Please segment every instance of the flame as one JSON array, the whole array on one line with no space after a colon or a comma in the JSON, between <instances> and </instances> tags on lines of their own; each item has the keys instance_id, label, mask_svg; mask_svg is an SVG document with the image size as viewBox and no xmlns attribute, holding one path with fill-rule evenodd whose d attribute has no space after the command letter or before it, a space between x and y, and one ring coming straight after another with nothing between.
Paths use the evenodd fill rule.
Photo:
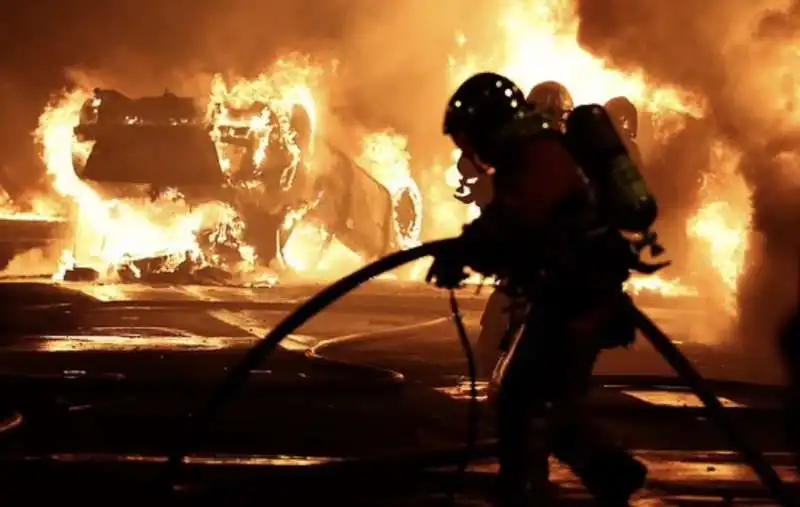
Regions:
<instances>
[{"instance_id":1,"label":"flame","mask_svg":"<svg viewBox=\"0 0 800 507\"><path fill-rule=\"evenodd\" d=\"M199 254L196 235L214 206L210 205L191 211L184 203L152 204L144 200L126 200L105 198L101 193L79 178L74 170L73 158L86 160L92 148L91 142L77 142L73 129L78 125L80 108L90 96L85 90L73 90L46 108L40 117L35 136L55 191L74 205L75 221L75 242L86 256L79 259L84 265L104 274L133 260L172 254Z\"/></svg>"},{"instance_id":2,"label":"flame","mask_svg":"<svg viewBox=\"0 0 800 507\"><path fill-rule=\"evenodd\" d=\"M61 209L73 222L75 251L65 252L62 265L89 265L105 275L144 257L165 256L170 269L187 261L201 266L226 262L199 242L201 231L211 230L211 243L234 243L241 259L231 269L246 273L257 269L261 261L255 248L245 242L247 223L231 204L213 201L190 207L178 194L163 196L156 204L145 199L114 198L78 178L73 168L73 159L85 161L93 146L77 141L72 128L78 124L80 106L91 96L86 88L69 91L43 111L35 137L58 198L45 207ZM544 80L559 80L570 90L576 104L601 102L622 94L652 117L655 141L662 144L682 129L688 117L703 117L704 99L664 83L653 83L642 70L623 71L581 48L577 41L578 21L572 0L504 0L498 3L498 23L503 33L490 55L470 46L469 34L455 34L460 53L451 56L446 77L452 88L475 71L494 70L506 75L527 89ZM279 60L253 79L217 75L211 80L209 96L199 98L224 172L234 187L263 191L266 167L277 163L281 191L293 187L301 170L317 176L325 168L322 138L329 118L324 106L325 69L304 57L294 55ZM389 190L395 210L394 233L397 249L417 245L422 237L423 201L425 206L426 237L452 235L481 212L476 206L465 206L452 198L452 190L458 186L457 150L447 164L416 173L418 177L435 174L438 182L426 181L424 196L412 175L412 161L405 136L391 131L365 132L354 161ZM713 268L726 301L733 301L744 264L751 211L749 190L737 172L739 154L729 147L720 145L699 191L699 208L686 227L697 254ZM365 262L314 219L312 211L327 196L320 194L291 204L281 227L285 242L279 257L283 264L302 276L336 276ZM688 275L670 279L654 276L632 279L627 288L633 294L651 290L665 295L697 295L696 279ZM248 152L226 141L233 131L254 143ZM414 217L402 219L400 210L403 199L410 202ZM275 161L271 148L278 142L288 158ZM295 126L299 111L307 116L307 133ZM423 272L418 265L410 276L417 277ZM238 170L246 166L252 169L250 175Z\"/></svg>"},{"instance_id":3,"label":"flame","mask_svg":"<svg viewBox=\"0 0 800 507\"><path fill-rule=\"evenodd\" d=\"M63 280L65 276L67 271L75 268L76 266L75 260L71 251L70 250L66 250L62 252L59 264L56 272L52 274L52 279L56 281Z\"/></svg>"},{"instance_id":4,"label":"flame","mask_svg":"<svg viewBox=\"0 0 800 507\"><path fill-rule=\"evenodd\" d=\"M247 131L245 136L254 136L257 144L252 154L254 167L261 167L266 161L269 145L276 140L284 143L291 158L284 168L283 183L288 184L296 172L304 154L297 138L299 133L292 127L292 114L299 108L308 115L310 132L309 147L313 152L313 141L318 129L318 99L314 91L323 72L323 68L311 64L308 59L295 56L291 58L280 59L265 72L253 79L237 78L227 81L220 75L215 75L212 80L209 101L206 110L206 119L212 126L212 137L215 141L223 170L230 171L233 163L230 145L222 142L223 132L222 127L243 127ZM267 106L260 110L252 110L258 103Z\"/></svg>"},{"instance_id":5,"label":"flame","mask_svg":"<svg viewBox=\"0 0 800 507\"><path fill-rule=\"evenodd\" d=\"M243 241L246 225L231 204L214 200L191 207L175 189L167 189L156 202L143 198L112 198L104 194L103 189L81 180L75 172L74 161L85 162L92 150L92 142L80 142L73 132L79 121L81 108L92 96L88 90L76 89L68 92L47 107L40 117L35 137L56 194L62 198L74 223L74 251L64 258L105 275L113 273L123 266L132 267L135 260L158 257L166 257L165 269L175 269L185 261L201 266L225 263L220 256L201 247L200 233L205 230L210 243L236 245L240 258L235 266L225 266L235 271L253 271L259 264L254 248ZM212 138L215 142L223 171L229 172L233 165L231 150L221 141L221 126L247 126L247 132L258 144L252 155L255 168L266 163L267 149L272 141L284 143L290 156L281 175L281 182L291 185L302 156L290 119L298 106L309 118L312 140L318 124L317 104L312 89L313 81L320 71L303 60L280 60L266 72L251 80L239 78L228 82L218 75L212 79L206 110ZM258 102L268 107L249 115L233 117L231 111L251 108ZM63 276L63 268L56 274Z\"/></svg>"},{"instance_id":6,"label":"flame","mask_svg":"<svg viewBox=\"0 0 800 507\"><path fill-rule=\"evenodd\" d=\"M28 206L29 210L24 211L22 207L13 200L4 189L0 188L0 220L39 221L53 221L58 220L57 211L46 198L37 198L32 200Z\"/></svg>"},{"instance_id":7,"label":"flame","mask_svg":"<svg viewBox=\"0 0 800 507\"><path fill-rule=\"evenodd\" d=\"M393 207L393 231L395 238L395 247L405 249L419 244L423 214L422 195L411 173L411 157L408 151L406 138L394 132L385 131L365 134L359 155L353 161L389 191ZM292 211L285 217L283 228L291 233L283 249L283 261L302 277L333 278L354 270L363 264L365 259L348 248L320 224L306 218L310 211L318 204L318 200ZM410 200L412 217L406 220L401 211L401 200L405 195Z\"/></svg>"},{"instance_id":8,"label":"flame","mask_svg":"<svg viewBox=\"0 0 800 507\"><path fill-rule=\"evenodd\" d=\"M289 235L280 254L281 261L291 269L296 278L305 279L332 279L354 270L361 266L365 262L362 258L342 243L321 224L313 220L306 220L306 216L318 205L321 196L317 199L309 202L288 212L285 216L281 228Z\"/></svg>"},{"instance_id":9,"label":"flame","mask_svg":"<svg viewBox=\"0 0 800 507\"><path fill-rule=\"evenodd\" d=\"M252 193L263 203L285 213L279 234L283 240L278 262L301 276L337 276L364 263L364 259L350 250L308 214L324 199L322 191L312 198L301 198L279 203L267 188L275 183L287 194L297 182L300 170L314 177L322 164L315 161L320 135L323 68L298 55L281 59L253 79L216 75L211 79L209 96L203 99L205 121L218 154L220 166L231 187ZM67 92L43 111L35 137L55 191L74 223L74 251L65 252L56 278L62 277L68 268L80 265L110 276L124 266L138 276L135 260L159 257L166 259L162 269L171 271L188 262L198 266L225 264L225 260L204 247L198 239L203 230L212 244L236 245L241 259L233 269L242 272L252 271L260 265L256 249L245 242L247 224L230 203L212 201L189 207L176 189L162 190L160 200L111 198L103 193L103 188L81 180L75 172L74 161L85 163L92 151L92 142L80 142L74 133L83 105L93 97L87 89L77 89ZM394 247L407 248L419 243L422 219L422 195L412 176L406 137L389 131L365 135L356 163L389 190L394 211ZM410 218L401 216L406 201L411 203Z\"/></svg>"},{"instance_id":10,"label":"flame","mask_svg":"<svg viewBox=\"0 0 800 507\"><path fill-rule=\"evenodd\" d=\"M367 135L364 140L362 153L356 160L357 164L370 171L373 177L385 186L391 194L394 211L393 216L393 228L400 248L410 248L419 244L423 214L421 192L411 174L411 158L407 147L408 143L407 138L392 132L380 132ZM403 220L399 215L399 201L403 195L408 195L413 207L410 224L404 229L402 224Z\"/></svg>"},{"instance_id":11,"label":"flame","mask_svg":"<svg viewBox=\"0 0 800 507\"><path fill-rule=\"evenodd\" d=\"M744 270L750 229L752 224L752 192L737 169L742 155L723 143L717 141L712 148L712 157L711 170L704 174L700 190L701 204L697 212L687 224L687 235L697 239L702 253L719 276L723 289L724 306L732 314L736 313L736 294L739 280Z\"/></svg>"},{"instance_id":12,"label":"flame","mask_svg":"<svg viewBox=\"0 0 800 507\"><path fill-rule=\"evenodd\" d=\"M295 227L284 248L285 261L299 278L330 279L335 278L360 267L363 263L363 259L338 240L321 225L311 222L302 222Z\"/></svg>"},{"instance_id":13,"label":"flame","mask_svg":"<svg viewBox=\"0 0 800 507\"><path fill-rule=\"evenodd\" d=\"M211 202L192 208L179 197L151 203L149 199L118 199L105 197L101 192L77 176L73 164L75 158L85 160L91 151L92 142L78 142L73 131L78 122L80 108L90 95L85 90L74 90L47 108L41 116L35 136L55 191L72 205L75 250L69 259L84 267L91 268L104 276L113 274L116 270L137 260L164 256L173 258L173 265L187 259L199 260L202 255L198 241L198 234L202 228L213 227L219 229L234 226L236 214L230 206L220 202Z\"/></svg>"},{"instance_id":14,"label":"flame","mask_svg":"<svg viewBox=\"0 0 800 507\"><path fill-rule=\"evenodd\" d=\"M632 278L625 283L625 290L632 295L638 295L646 292L659 294L665 296L674 297L678 296L693 297L700 295L698 291L695 287L684 285L679 279L671 280L665 279L657 275L651 275Z\"/></svg>"}]
</instances>

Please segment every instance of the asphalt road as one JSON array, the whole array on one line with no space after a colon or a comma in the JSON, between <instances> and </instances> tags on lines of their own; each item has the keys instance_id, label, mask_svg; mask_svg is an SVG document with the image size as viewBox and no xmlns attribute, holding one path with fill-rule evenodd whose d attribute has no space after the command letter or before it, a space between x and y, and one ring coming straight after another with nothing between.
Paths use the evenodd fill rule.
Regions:
<instances>
[{"instance_id":1,"label":"asphalt road","mask_svg":"<svg viewBox=\"0 0 800 507\"><path fill-rule=\"evenodd\" d=\"M198 407L232 367L260 337L321 287L308 285L253 289L214 287L23 283L0 283L0 316L6 324L0 332L0 378L6 406L36 414L32 442L25 445L26 452L59 453L104 466L95 453L115 452L112 462L131 452L138 456L163 454L185 429L184 414ZM424 286L386 281L363 287L298 329L252 376L243 393L233 400L196 451L301 456L374 456L461 444L465 436L465 361L454 331L445 294ZM651 380L672 372L642 338L631 349L606 352L598 365L598 386L592 397L600 421L630 448L641 449L654 464L655 476L668 479L675 470L696 482L752 481L739 464L722 465L720 456L692 455L695 468L687 472L685 458L670 458L658 452L710 452L728 448L699 411L697 400L665 379ZM770 384L780 382L780 370L767 354L758 360L727 345L692 336L704 316L693 300L643 299L640 305L663 327L706 378ZM731 408L731 416L743 422L763 450L782 451L775 396L737 385L720 385L720 399ZM467 289L459 295L469 334L474 340L487 293L477 296ZM482 404L480 438L492 437L487 405ZM698 470L711 468L729 471L711 476ZM480 465L474 473L492 472L491 465Z\"/></svg>"},{"instance_id":2,"label":"asphalt road","mask_svg":"<svg viewBox=\"0 0 800 507\"><path fill-rule=\"evenodd\" d=\"M122 328L134 328L137 339L63 337L17 340L5 344L5 350L42 350L59 351L71 348L90 350L203 349L240 348L249 346L322 286L309 285L251 289L195 286L102 285L78 283L50 284L0 284L0 299L18 304L43 305L89 299L108 302L109 309L78 316L97 336L103 329L107 335L119 334ZM345 343L340 340L325 349L345 359L350 353L365 363L392 357L426 364L433 370L441 368L463 371L463 357L452 324L446 321L450 313L445 293L419 284L402 284L387 281L373 283L359 289L312 319L284 343L285 348L301 350L333 338L352 337ZM698 302L689 299L651 298L642 298L640 305L708 378L772 384L782 383L782 375L767 341L763 351L742 350L723 340L712 341L702 331L709 318ZM632 348L605 352L596 370L601 374L626 375L630 374L669 375L671 371L644 339L640 339ZM472 339L477 336L479 318L489 291L476 296L470 288L459 294L463 314ZM24 316L13 308L5 320L19 321L21 329L43 334L53 318L46 308L33 314L49 316L44 318ZM176 331L191 337L165 340L163 334ZM159 308L146 308L149 301Z\"/></svg>"},{"instance_id":3,"label":"asphalt road","mask_svg":"<svg viewBox=\"0 0 800 507\"><path fill-rule=\"evenodd\" d=\"M241 288L193 286L100 285L95 283L0 283L0 300L4 300L5 337L0 344L0 370L10 373L109 375L142 382L165 384L199 383L210 389L251 346L285 316L321 288L313 285L280 286L271 288ZM373 375L379 384L400 373L407 382L443 393L461 393L467 367L451 318L445 293L423 285L378 281L362 287L315 317L282 343L282 348L254 377L269 385L296 388L309 385L367 385L362 375ZM707 379L766 384L781 383L781 370L766 352L763 357L743 353L727 345L694 338L692 332L707 316L689 300L643 298L642 305ZM674 373L642 337L633 347L604 352L595 372L601 377L670 376ZM480 315L489 291L476 295L472 289L464 289L459 296L466 327L473 341L477 337ZM374 368L371 374L352 375L343 368L335 374L311 368L304 352L313 348L316 357ZM639 394L638 401L665 403L668 395ZM688 398L672 396L670 403L697 404ZM68 313L61 304L91 302L89 307L74 306Z\"/></svg>"}]
</instances>

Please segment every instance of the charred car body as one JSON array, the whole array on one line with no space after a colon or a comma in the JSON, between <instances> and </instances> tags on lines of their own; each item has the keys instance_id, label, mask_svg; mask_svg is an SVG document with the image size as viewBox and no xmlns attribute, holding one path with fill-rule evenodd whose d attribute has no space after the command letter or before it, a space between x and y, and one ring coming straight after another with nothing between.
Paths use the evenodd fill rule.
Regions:
<instances>
[{"instance_id":1,"label":"charred car body","mask_svg":"<svg viewBox=\"0 0 800 507\"><path fill-rule=\"evenodd\" d=\"M74 129L78 142L92 141L94 145L85 163L77 165L76 170L82 179L100 183L142 184L154 187L171 187L184 188L194 186L221 187L224 180L214 144L210 140L203 118L192 99L175 96L167 91L163 96L131 99L116 91L95 89L93 98L88 100L81 109L79 125Z\"/></svg>"},{"instance_id":2,"label":"charred car body","mask_svg":"<svg viewBox=\"0 0 800 507\"><path fill-rule=\"evenodd\" d=\"M104 195L119 197L149 197L154 201L164 196L167 189L177 190L190 205L213 201L222 201L232 206L246 225L242 241L254 247L263 264L275 260L281 268L287 268L280 253L298 222L312 222L365 259L370 259L404 246L405 234L420 225L411 193L392 196L388 190L342 151L313 136L311 119L304 108L297 106L280 115L267 104L258 102L238 109L217 102L206 112L191 98L177 96L169 92L153 97L130 98L117 91L96 89L83 106L75 133L77 143L92 142L91 152L84 160L74 157L75 171L82 180L101 187ZM308 169L312 143L326 154L312 173ZM301 220L287 220L291 212L305 208Z\"/></svg>"}]
</instances>

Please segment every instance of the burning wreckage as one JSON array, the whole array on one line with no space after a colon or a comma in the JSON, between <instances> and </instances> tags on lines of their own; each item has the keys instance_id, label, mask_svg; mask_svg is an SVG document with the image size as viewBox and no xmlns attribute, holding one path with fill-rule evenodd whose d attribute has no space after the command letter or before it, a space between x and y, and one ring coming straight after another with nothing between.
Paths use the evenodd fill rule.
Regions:
<instances>
[{"instance_id":1,"label":"burning wreckage","mask_svg":"<svg viewBox=\"0 0 800 507\"><path fill-rule=\"evenodd\" d=\"M323 140L313 138L312 119L303 106L295 105L288 114L281 115L261 101L238 109L216 102L204 114L192 98L177 96L167 91L161 96L130 98L115 90L97 89L81 108L79 124L74 128L73 168L79 180L117 199L146 197L153 205L178 198L190 208L215 203L229 212L230 217L195 232L199 252L166 252L162 255L129 258L114 267L121 281L140 280L176 283L231 283L234 274L227 268L258 259L261 266L268 265L277 272L296 269L286 258L286 248L298 228L312 228L318 237L313 247L317 252L304 252L306 270L322 259L326 250L335 240L364 261L413 245L419 236L421 199L415 185L409 185L393 194L342 151ZM94 280L100 276L97 270L81 265L80 245L75 244L75 266L64 274L66 280ZM324 155L316 158L313 171L309 156L313 151ZM77 149L80 145L91 147L88 152Z\"/></svg>"}]
</instances>

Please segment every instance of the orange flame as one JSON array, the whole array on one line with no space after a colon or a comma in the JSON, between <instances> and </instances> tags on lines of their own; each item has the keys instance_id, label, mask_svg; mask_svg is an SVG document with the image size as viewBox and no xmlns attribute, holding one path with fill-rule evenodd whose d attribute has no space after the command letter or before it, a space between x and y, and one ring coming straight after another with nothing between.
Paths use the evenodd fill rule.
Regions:
<instances>
[{"instance_id":1,"label":"orange flame","mask_svg":"<svg viewBox=\"0 0 800 507\"><path fill-rule=\"evenodd\" d=\"M243 241L246 225L231 205L215 200L190 208L175 191L172 198L156 202L132 198L116 199L104 194L103 188L80 180L74 169L74 161L85 162L92 150L92 142L79 142L72 129L78 124L81 107L91 96L87 89L74 89L48 106L41 116L35 136L56 194L65 199L75 224L75 251L63 255L64 263L90 267L103 274L113 274L121 265L130 267L133 260L166 255L173 267L187 260L201 265L221 261L201 248L197 240L199 230L216 229L214 236L224 242L232 234L243 261L233 268L239 271L255 270L259 262L254 249ZM301 169L314 176L323 165L314 163L315 146L320 136L323 67L312 64L308 58L295 56L280 60L254 79L213 77L205 108L211 138L215 143L223 172L231 178L243 153L224 139L224 129L244 129L246 138L256 140L256 148L248 152L255 168L270 163L270 144L279 141L289 154L289 160L282 160L281 190L290 189ZM283 265L307 276L339 274L363 261L324 229L302 219L320 201L319 196L290 204L292 208L285 217L283 229L290 232L280 255ZM416 219L408 230L395 230L399 247L408 247L419 241L422 212L420 191L410 174L410 158L404 136L386 132L367 136L358 163L389 190L394 200L408 194L413 202ZM308 118L308 139L302 139L293 122L299 108ZM264 182L248 180L235 183L244 188L263 187Z\"/></svg>"},{"instance_id":2,"label":"orange flame","mask_svg":"<svg viewBox=\"0 0 800 507\"><path fill-rule=\"evenodd\" d=\"M453 87L475 71L491 69L507 75L527 89L544 80L559 80L569 89L577 104L603 101L622 94L653 117L656 142L663 142L682 129L686 117L703 117L704 100L664 83L652 83L643 71L623 72L581 48L577 41L578 21L572 0L504 0L499 3L500 53L486 54L470 46L467 34L456 34L462 53L451 58L447 78ZM90 96L86 89L71 90L42 113L35 136L57 195L65 198L75 223L76 260L105 272L134 258L165 254L196 258L196 262L207 262L196 240L200 228L228 226L240 219L233 207L214 201L192 209L180 200L156 204L134 199L114 199L78 178L73 168L73 158L85 160L91 149L90 143L77 143L72 128L77 124L80 105ZM323 102L323 68L297 56L278 61L255 79L213 77L210 95L202 98L223 169L229 174L237 165L237 153L221 141L221 124L244 127L260 141L251 161L257 166L267 162L269 144L277 135L288 148L287 181L291 181L303 161L311 174L325 169L315 157L327 115ZM686 227L698 253L714 270L727 302L734 300L743 265L751 214L749 190L736 172L739 153L720 145L715 152L716 158L700 191L701 205ZM480 214L475 206L467 207L451 198L458 179L453 157L447 168L429 168L441 181L426 181L424 196L412 177L411 160L404 136L390 131L366 134L356 162L389 190L394 199L406 192L412 199L417 219L421 219L424 200L427 216L426 238L456 234L462 224ZM358 267L364 261L321 227L303 219L317 203L317 197L293 208L283 225L292 232L281 253L285 264L307 276L323 276ZM696 286L657 277L642 277L631 281L628 288L633 293L649 290L666 295L691 295L699 292ZM298 106L309 116L311 134L305 154L290 119ZM402 248L416 244L421 238L420 222L416 220L408 231L396 231ZM248 270L259 264L251 246L240 244L245 263L235 269ZM259 103L267 105L274 118L257 109L251 114L246 111ZM246 224L232 228L239 234ZM64 262L74 262L71 251Z\"/></svg>"}]
</instances>

